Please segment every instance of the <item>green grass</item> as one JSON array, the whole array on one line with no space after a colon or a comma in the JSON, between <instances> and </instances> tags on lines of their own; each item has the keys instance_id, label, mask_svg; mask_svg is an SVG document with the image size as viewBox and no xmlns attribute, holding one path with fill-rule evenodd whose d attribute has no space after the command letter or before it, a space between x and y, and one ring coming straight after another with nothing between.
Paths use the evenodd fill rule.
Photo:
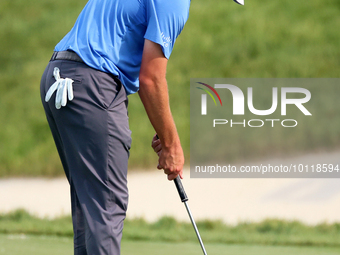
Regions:
<instances>
[{"instance_id":1,"label":"green grass","mask_svg":"<svg viewBox=\"0 0 340 255\"><path fill-rule=\"evenodd\" d=\"M0 233L9 234L22 234L39 235L43 235L60 236L69 237L73 236L72 223L71 217L64 217L52 220L42 219L33 216L23 210L17 210L10 213L4 214L0 214Z\"/></svg>"},{"instance_id":2,"label":"green grass","mask_svg":"<svg viewBox=\"0 0 340 255\"><path fill-rule=\"evenodd\" d=\"M274 255L272 254L281 255L331 255L340 254L340 248L322 247L308 247L270 246L248 245L237 245L209 243L210 244L205 244L206 250L209 255ZM170 243L140 242L122 241L122 254L137 255L145 254L156 255L171 255L175 254L182 255L192 255L203 254L198 242L184 243L175 243L177 244Z\"/></svg>"},{"instance_id":3,"label":"green grass","mask_svg":"<svg viewBox=\"0 0 340 255\"><path fill-rule=\"evenodd\" d=\"M263 0L259 1L249 1L242 7L230 1L212 1L192 0L189 21L178 39L169 63L167 75L173 113L188 161L189 157L189 90L190 78L235 77L339 77L340 55L338 26L340 27L340 5L338 0L282 1ZM0 101L0 176L36 176L40 175L53 176L62 174L61 166L44 115L40 101L39 90L40 78L56 44L70 29L86 1L50 0L2 0L0 4L0 89L1 96ZM130 169L155 166L157 159L150 147L151 139L154 132L148 121L141 103L137 95L131 95L130 100L129 113L133 141L130 162ZM333 149L337 146L329 142L338 139L339 135L329 135L316 132L318 139L311 141L310 136L305 136L302 142L308 144L302 151L313 151L322 148ZM295 148L301 141L292 137L288 149ZM236 149L234 158L243 157ZM267 155L272 151L267 148L261 152ZM336 123L333 128L339 131L340 123ZM320 107L317 103L312 107Z\"/></svg>"},{"instance_id":4,"label":"green grass","mask_svg":"<svg viewBox=\"0 0 340 255\"><path fill-rule=\"evenodd\" d=\"M296 221L288 221L273 219L269 219L258 223L241 223L236 226L228 226L219 221L211 221L209 220L196 222L204 243L262 245L300 246L329 247L336 247L340 250L340 223L328 224L321 224L314 226L308 226ZM153 223L149 223L141 219L127 219L124 225L123 240L130 242L136 241L149 242L168 242L172 243L195 242L198 240L190 223L178 222L174 218L164 217ZM26 234L24 235L71 237L73 236L71 221L70 217L61 218L52 220L41 219L34 217L24 211L20 210L9 214L0 215L0 234L13 235Z\"/></svg>"},{"instance_id":5,"label":"green grass","mask_svg":"<svg viewBox=\"0 0 340 255\"><path fill-rule=\"evenodd\" d=\"M21 234L17 235L6 235L0 234L0 255L26 255L30 254L39 255L58 255L62 254L65 255L69 255L73 254L73 241L71 237L40 236L28 235Z\"/></svg>"},{"instance_id":6,"label":"green grass","mask_svg":"<svg viewBox=\"0 0 340 255\"><path fill-rule=\"evenodd\" d=\"M44 254L55 255L60 254L69 255L73 254L73 245L72 238L44 236L18 235L6 235L0 234L0 254L23 255L31 254L38 255L46 255ZM279 255L333 255L340 254L340 249L332 247L301 247L279 246L242 245L212 244L205 244L208 255L270 255L274 254ZM160 242L127 241L123 240L121 254L136 255L171 255L175 254L182 255L191 255L202 254L201 248L197 242L170 243Z\"/></svg>"},{"instance_id":7,"label":"green grass","mask_svg":"<svg viewBox=\"0 0 340 255\"><path fill-rule=\"evenodd\" d=\"M209 255L220 254L230 255L235 254L240 255L244 254L251 255L283 255L287 254L294 255L331 255L340 254L340 224L321 224L314 226L307 226L297 222L269 219L259 223L243 223L236 226L228 226L218 221L202 221L197 223L207 251ZM24 211L20 210L15 212L0 215L0 254L23 255L29 254L40 255L47 254L51 255L58 254L73 254L73 247L71 218L67 217L51 220L35 218ZM191 224L178 222L172 218L164 217L154 223L148 223L140 219L126 220L123 234L122 247L122 254L137 255L162 255L179 254L188 255L201 254L201 249Z\"/></svg>"}]
</instances>

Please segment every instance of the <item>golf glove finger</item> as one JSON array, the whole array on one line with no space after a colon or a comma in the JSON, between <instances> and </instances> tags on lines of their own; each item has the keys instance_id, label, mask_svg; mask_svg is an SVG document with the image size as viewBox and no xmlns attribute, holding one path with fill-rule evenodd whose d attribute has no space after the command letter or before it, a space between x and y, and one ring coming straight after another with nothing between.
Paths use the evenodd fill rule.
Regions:
<instances>
[{"instance_id":1,"label":"golf glove finger","mask_svg":"<svg viewBox=\"0 0 340 255\"><path fill-rule=\"evenodd\" d=\"M73 80L69 78L61 78L60 75L60 71L58 67L54 67L53 75L56 81L55 83L51 85L51 86L47 92L45 97L45 101L48 102L55 91L57 90L56 95L55 101L55 105L56 109L59 109L67 104L67 97L69 101L73 100L74 96L73 95Z\"/></svg>"}]
</instances>

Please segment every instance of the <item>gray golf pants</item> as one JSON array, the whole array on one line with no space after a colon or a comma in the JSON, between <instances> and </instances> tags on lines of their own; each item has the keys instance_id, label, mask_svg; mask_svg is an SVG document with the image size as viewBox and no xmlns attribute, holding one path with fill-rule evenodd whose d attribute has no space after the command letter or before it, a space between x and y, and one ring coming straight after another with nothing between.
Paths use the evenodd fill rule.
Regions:
<instances>
[{"instance_id":1,"label":"gray golf pants","mask_svg":"<svg viewBox=\"0 0 340 255\"><path fill-rule=\"evenodd\" d=\"M131 132L129 128L127 112L127 96L125 90L120 81L111 75L91 68L83 63L66 60L54 60L49 63L42 77L41 84L41 97L47 118L65 173L70 184L74 238L74 255L120 255L120 244L128 200L127 179L127 168L131 138ZM73 86L74 96L73 101L68 101L66 106L56 110L55 103L55 93L47 104L44 100L46 93L55 80L53 73L54 66L59 68L61 78L70 78L74 80Z\"/></svg>"}]
</instances>

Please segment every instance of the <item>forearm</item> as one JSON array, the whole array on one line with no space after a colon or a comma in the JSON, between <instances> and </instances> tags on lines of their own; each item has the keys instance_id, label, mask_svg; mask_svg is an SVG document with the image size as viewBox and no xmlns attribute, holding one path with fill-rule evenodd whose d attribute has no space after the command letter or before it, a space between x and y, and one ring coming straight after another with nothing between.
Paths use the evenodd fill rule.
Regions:
<instances>
[{"instance_id":1,"label":"forearm","mask_svg":"<svg viewBox=\"0 0 340 255\"><path fill-rule=\"evenodd\" d=\"M180 144L180 143L176 127L170 109L168 91L166 79L165 78L160 80L145 79L140 81L140 86L139 95L144 106L151 123L156 131L161 141L163 148L168 148L176 144Z\"/></svg>"}]
</instances>

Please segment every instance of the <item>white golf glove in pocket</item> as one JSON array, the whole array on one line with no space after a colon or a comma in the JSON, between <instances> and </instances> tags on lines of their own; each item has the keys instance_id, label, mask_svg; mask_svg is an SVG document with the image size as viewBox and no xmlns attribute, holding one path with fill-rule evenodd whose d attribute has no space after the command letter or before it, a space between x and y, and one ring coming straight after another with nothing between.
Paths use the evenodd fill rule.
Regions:
<instances>
[{"instance_id":1,"label":"white golf glove in pocket","mask_svg":"<svg viewBox=\"0 0 340 255\"><path fill-rule=\"evenodd\" d=\"M67 97L70 101L74 99L73 92L73 87L72 83L74 82L72 79L68 78L60 78L60 71L58 67L54 67L53 75L56 80L57 81L53 84L51 86L47 92L45 99L47 103L50 99L53 93L57 90L56 94L55 105L56 109L59 109L67 104Z\"/></svg>"}]
</instances>

